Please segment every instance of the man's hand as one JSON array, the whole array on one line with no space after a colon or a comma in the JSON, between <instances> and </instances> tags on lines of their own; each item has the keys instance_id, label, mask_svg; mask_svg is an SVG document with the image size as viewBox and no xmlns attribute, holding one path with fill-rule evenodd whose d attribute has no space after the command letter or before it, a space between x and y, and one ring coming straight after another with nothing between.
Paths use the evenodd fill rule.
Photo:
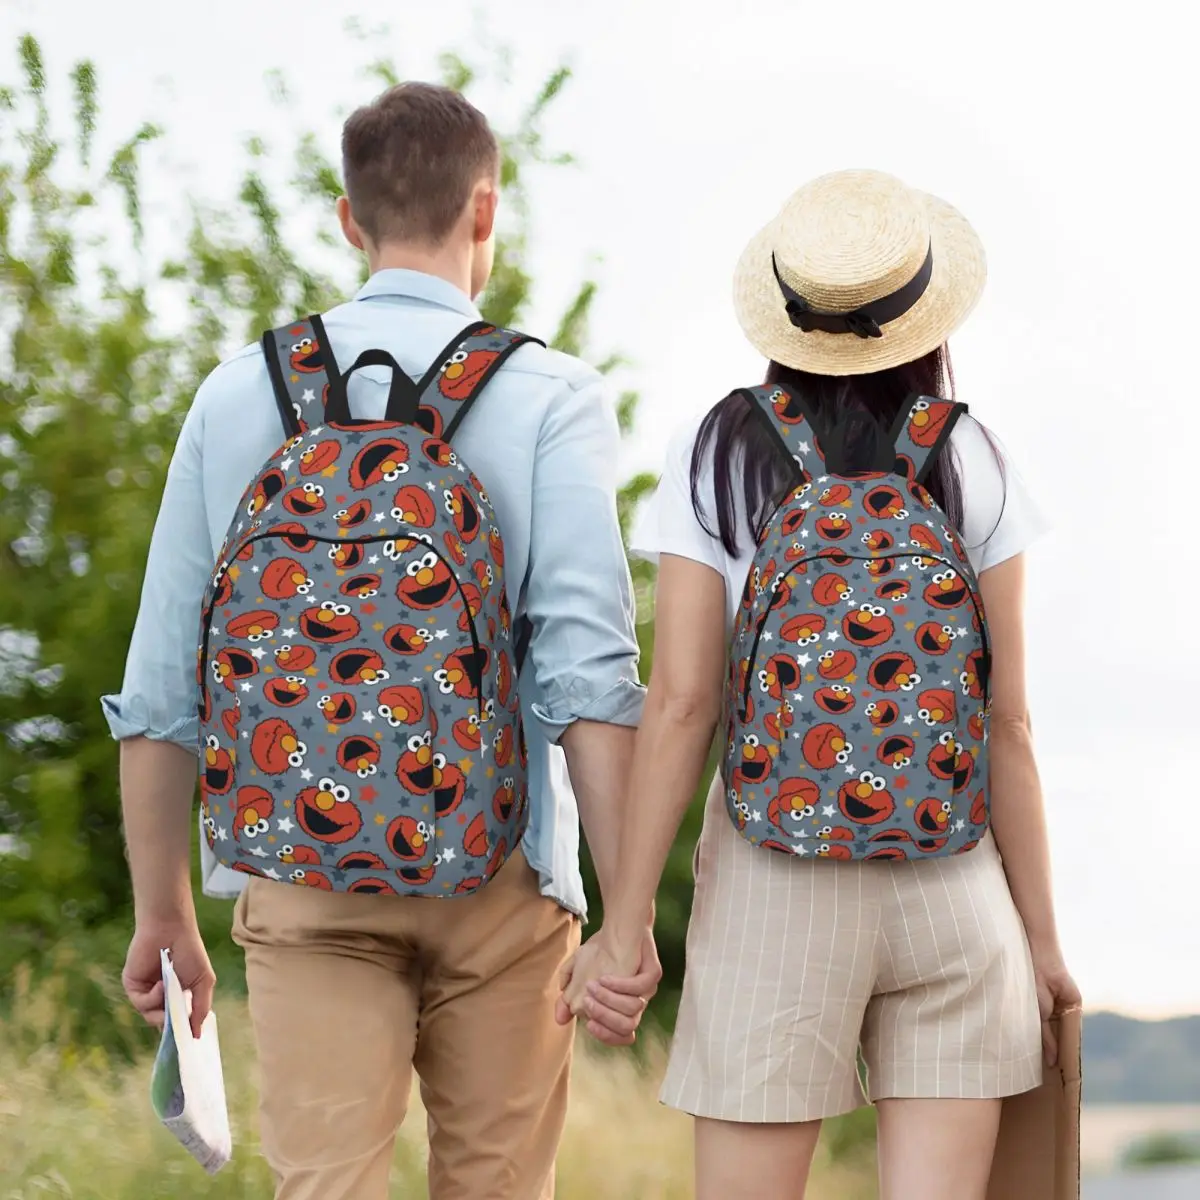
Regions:
<instances>
[{"instance_id":1,"label":"man's hand","mask_svg":"<svg viewBox=\"0 0 1200 1200\"><path fill-rule=\"evenodd\" d=\"M169 925L138 925L130 944L122 977L125 992L135 1008L150 1025L161 1030L165 1017L165 1002L160 950L169 949L174 970L184 991L191 992L190 1026L194 1037L198 1037L203 1021L211 1009L216 979L195 920L181 924Z\"/></svg>"},{"instance_id":2,"label":"man's hand","mask_svg":"<svg viewBox=\"0 0 1200 1200\"><path fill-rule=\"evenodd\" d=\"M585 1019L588 1032L604 1045L617 1046L632 1044L648 1002L656 992L662 973L652 930L647 927L640 945L631 954L609 945L603 928L581 948L564 969L560 982L563 992L556 1005L556 1021L564 1025L576 1016Z\"/></svg>"}]
</instances>

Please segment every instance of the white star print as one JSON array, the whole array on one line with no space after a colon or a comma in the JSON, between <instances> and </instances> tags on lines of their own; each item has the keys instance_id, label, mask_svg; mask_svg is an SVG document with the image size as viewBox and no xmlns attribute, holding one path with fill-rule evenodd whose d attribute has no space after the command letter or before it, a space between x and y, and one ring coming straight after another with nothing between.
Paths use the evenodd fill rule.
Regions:
<instances>
[{"instance_id":1,"label":"white star print","mask_svg":"<svg viewBox=\"0 0 1200 1200\"><path fill-rule=\"evenodd\" d=\"M799 450L802 454L806 454L810 452L810 445L806 442L801 442L797 445Z\"/></svg>"},{"instance_id":2,"label":"white star print","mask_svg":"<svg viewBox=\"0 0 1200 1200\"><path fill-rule=\"evenodd\" d=\"M799 732L791 732L791 738L798 740L801 736Z\"/></svg>"},{"instance_id":3,"label":"white star print","mask_svg":"<svg viewBox=\"0 0 1200 1200\"><path fill-rule=\"evenodd\" d=\"M803 510L807 510L811 508L811 502L805 501L798 506Z\"/></svg>"},{"instance_id":4,"label":"white star print","mask_svg":"<svg viewBox=\"0 0 1200 1200\"><path fill-rule=\"evenodd\" d=\"M433 482L431 482L426 485L429 491L437 491L437 485Z\"/></svg>"},{"instance_id":5,"label":"white star print","mask_svg":"<svg viewBox=\"0 0 1200 1200\"><path fill-rule=\"evenodd\" d=\"M282 630L281 635L286 638L290 638L296 636L297 631L294 627L289 627Z\"/></svg>"},{"instance_id":6,"label":"white star print","mask_svg":"<svg viewBox=\"0 0 1200 1200\"><path fill-rule=\"evenodd\" d=\"M817 479L817 483L825 483L829 477L827 475L823 475Z\"/></svg>"},{"instance_id":7,"label":"white star print","mask_svg":"<svg viewBox=\"0 0 1200 1200\"><path fill-rule=\"evenodd\" d=\"M240 686L243 692L251 692L251 684L247 682L243 682Z\"/></svg>"},{"instance_id":8,"label":"white star print","mask_svg":"<svg viewBox=\"0 0 1200 1200\"><path fill-rule=\"evenodd\" d=\"M925 524L930 528L934 528L934 522L931 520L926 520Z\"/></svg>"},{"instance_id":9,"label":"white star print","mask_svg":"<svg viewBox=\"0 0 1200 1200\"><path fill-rule=\"evenodd\" d=\"M844 767L845 774L850 775L854 775L858 769L853 765L849 764Z\"/></svg>"},{"instance_id":10,"label":"white star print","mask_svg":"<svg viewBox=\"0 0 1200 1200\"><path fill-rule=\"evenodd\" d=\"M266 652L262 648L256 647L249 653L257 660L261 661L265 656Z\"/></svg>"},{"instance_id":11,"label":"white star print","mask_svg":"<svg viewBox=\"0 0 1200 1200\"><path fill-rule=\"evenodd\" d=\"M216 831L216 838L220 841L227 841L227 834L224 827L219 827Z\"/></svg>"},{"instance_id":12,"label":"white star print","mask_svg":"<svg viewBox=\"0 0 1200 1200\"><path fill-rule=\"evenodd\" d=\"M802 694L798 693L794 693L792 696L793 701L798 704L803 702L804 698Z\"/></svg>"},{"instance_id":13,"label":"white star print","mask_svg":"<svg viewBox=\"0 0 1200 1200\"><path fill-rule=\"evenodd\" d=\"M905 716L903 722L906 725L912 725L914 720L913 716L911 714Z\"/></svg>"},{"instance_id":14,"label":"white star print","mask_svg":"<svg viewBox=\"0 0 1200 1200\"><path fill-rule=\"evenodd\" d=\"M756 810L751 812L751 820L756 823L761 821L761 813Z\"/></svg>"},{"instance_id":15,"label":"white star print","mask_svg":"<svg viewBox=\"0 0 1200 1200\"><path fill-rule=\"evenodd\" d=\"M256 574L260 572L260 567L257 565L252 565L251 569L252 573Z\"/></svg>"},{"instance_id":16,"label":"white star print","mask_svg":"<svg viewBox=\"0 0 1200 1200\"><path fill-rule=\"evenodd\" d=\"M951 687L951 681L944 679L940 681L940 686L947 688Z\"/></svg>"},{"instance_id":17,"label":"white star print","mask_svg":"<svg viewBox=\"0 0 1200 1200\"><path fill-rule=\"evenodd\" d=\"M956 831L961 832L965 827L965 821L961 819L956 821L955 827Z\"/></svg>"},{"instance_id":18,"label":"white star print","mask_svg":"<svg viewBox=\"0 0 1200 1200\"><path fill-rule=\"evenodd\" d=\"M241 733L241 738L244 740L248 740L250 735L249 736L249 731L243 730Z\"/></svg>"},{"instance_id":19,"label":"white star print","mask_svg":"<svg viewBox=\"0 0 1200 1200\"><path fill-rule=\"evenodd\" d=\"M822 808L822 814L827 817L834 817L836 810L833 805L827 805Z\"/></svg>"},{"instance_id":20,"label":"white star print","mask_svg":"<svg viewBox=\"0 0 1200 1200\"><path fill-rule=\"evenodd\" d=\"M310 430L310 436L316 437L323 432L323 427L319 426L315 428Z\"/></svg>"},{"instance_id":21,"label":"white star print","mask_svg":"<svg viewBox=\"0 0 1200 1200\"><path fill-rule=\"evenodd\" d=\"M276 821L276 827L279 832L286 833L290 833L294 827L294 824L289 817L286 816Z\"/></svg>"},{"instance_id":22,"label":"white star print","mask_svg":"<svg viewBox=\"0 0 1200 1200\"><path fill-rule=\"evenodd\" d=\"M840 635L836 630L829 630L826 635L826 640L833 642L839 639Z\"/></svg>"},{"instance_id":23,"label":"white star print","mask_svg":"<svg viewBox=\"0 0 1200 1200\"><path fill-rule=\"evenodd\" d=\"M797 856L806 856L808 852L805 846L802 843L798 843L793 846L794 852Z\"/></svg>"},{"instance_id":24,"label":"white star print","mask_svg":"<svg viewBox=\"0 0 1200 1200\"><path fill-rule=\"evenodd\" d=\"M422 682L422 678L419 676L415 676L410 678L410 682L413 684L419 684Z\"/></svg>"},{"instance_id":25,"label":"white star print","mask_svg":"<svg viewBox=\"0 0 1200 1200\"><path fill-rule=\"evenodd\" d=\"M370 725L376 719L374 714L368 710L362 713L362 720Z\"/></svg>"},{"instance_id":26,"label":"white star print","mask_svg":"<svg viewBox=\"0 0 1200 1200\"><path fill-rule=\"evenodd\" d=\"M966 627L960 626L955 629L955 635L958 637L963 637L967 635L968 631Z\"/></svg>"},{"instance_id":27,"label":"white star print","mask_svg":"<svg viewBox=\"0 0 1200 1200\"><path fill-rule=\"evenodd\" d=\"M809 529L801 529L800 534L801 538L809 538Z\"/></svg>"},{"instance_id":28,"label":"white star print","mask_svg":"<svg viewBox=\"0 0 1200 1200\"><path fill-rule=\"evenodd\" d=\"M280 881L281 877L278 871L273 866L264 870L264 875L275 881Z\"/></svg>"},{"instance_id":29,"label":"white star print","mask_svg":"<svg viewBox=\"0 0 1200 1200\"><path fill-rule=\"evenodd\" d=\"M447 631L443 628L439 628L435 633L435 639L441 640L448 636Z\"/></svg>"},{"instance_id":30,"label":"white star print","mask_svg":"<svg viewBox=\"0 0 1200 1200\"><path fill-rule=\"evenodd\" d=\"M315 594L311 594L305 597L305 601L306 605L310 606L315 604L318 602L318 598Z\"/></svg>"},{"instance_id":31,"label":"white star print","mask_svg":"<svg viewBox=\"0 0 1200 1200\"><path fill-rule=\"evenodd\" d=\"M442 851L440 855L442 862L447 862L454 861L456 854L455 850L451 847Z\"/></svg>"},{"instance_id":32,"label":"white star print","mask_svg":"<svg viewBox=\"0 0 1200 1200\"><path fill-rule=\"evenodd\" d=\"M313 773L309 768L304 768L300 773L301 779L306 782L310 782L313 777Z\"/></svg>"},{"instance_id":33,"label":"white star print","mask_svg":"<svg viewBox=\"0 0 1200 1200\"><path fill-rule=\"evenodd\" d=\"M220 629L213 625L210 629L210 634L214 637L218 637L221 633Z\"/></svg>"},{"instance_id":34,"label":"white star print","mask_svg":"<svg viewBox=\"0 0 1200 1200\"><path fill-rule=\"evenodd\" d=\"M379 513L375 515L374 519L376 523L380 523L384 522L387 518L387 514L383 513Z\"/></svg>"},{"instance_id":35,"label":"white star print","mask_svg":"<svg viewBox=\"0 0 1200 1200\"><path fill-rule=\"evenodd\" d=\"M258 858L266 858L267 854L266 850L259 846L255 846L250 849L249 853Z\"/></svg>"},{"instance_id":36,"label":"white star print","mask_svg":"<svg viewBox=\"0 0 1200 1200\"><path fill-rule=\"evenodd\" d=\"M370 555L367 561L369 565L376 565L379 561L379 555Z\"/></svg>"},{"instance_id":37,"label":"white star print","mask_svg":"<svg viewBox=\"0 0 1200 1200\"><path fill-rule=\"evenodd\" d=\"M293 464L293 459L289 456L280 461L280 467L286 472Z\"/></svg>"},{"instance_id":38,"label":"white star print","mask_svg":"<svg viewBox=\"0 0 1200 1200\"><path fill-rule=\"evenodd\" d=\"M306 388L302 393L302 400L305 402L311 402L315 400L315 390Z\"/></svg>"},{"instance_id":39,"label":"white star print","mask_svg":"<svg viewBox=\"0 0 1200 1200\"><path fill-rule=\"evenodd\" d=\"M765 631L762 635L760 640L765 643L772 640L773 636L770 631Z\"/></svg>"},{"instance_id":40,"label":"white star print","mask_svg":"<svg viewBox=\"0 0 1200 1200\"><path fill-rule=\"evenodd\" d=\"M909 565L908 563L900 563L898 569L902 572L907 572Z\"/></svg>"},{"instance_id":41,"label":"white star print","mask_svg":"<svg viewBox=\"0 0 1200 1200\"><path fill-rule=\"evenodd\" d=\"M806 667L810 664L811 660L810 656L806 654L797 655L796 661L800 667Z\"/></svg>"}]
</instances>

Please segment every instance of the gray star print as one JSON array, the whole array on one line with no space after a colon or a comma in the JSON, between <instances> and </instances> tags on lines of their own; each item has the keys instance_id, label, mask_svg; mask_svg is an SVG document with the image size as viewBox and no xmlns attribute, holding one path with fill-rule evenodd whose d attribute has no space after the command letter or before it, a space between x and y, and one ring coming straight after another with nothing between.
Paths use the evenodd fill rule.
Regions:
<instances>
[{"instance_id":1,"label":"gray star print","mask_svg":"<svg viewBox=\"0 0 1200 1200\"><path fill-rule=\"evenodd\" d=\"M260 705L249 705L246 710L249 716L253 719L257 719L261 716L262 709Z\"/></svg>"}]
</instances>

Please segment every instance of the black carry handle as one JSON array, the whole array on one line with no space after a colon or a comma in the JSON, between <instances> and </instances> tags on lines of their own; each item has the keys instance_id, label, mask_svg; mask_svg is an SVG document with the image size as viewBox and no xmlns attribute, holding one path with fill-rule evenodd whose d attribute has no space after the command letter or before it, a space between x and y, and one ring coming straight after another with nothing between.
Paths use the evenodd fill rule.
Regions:
<instances>
[{"instance_id":1,"label":"black carry handle","mask_svg":"<svg viewBox=\"0 0 1200 1200\"><path fill-rule=\"evenodd\" d=\"M338 424L349 424L353 420L349 406L347 384L350 377L358 369L369 366L381 366L389 368L392 373L385 416L387 421L411 423L416 418L420 395L417 387L389 352L381 349L369 349L361 353L350 368L343 374L330 376L328 397L325 408L326 421Z\"/></svg>"}]
</instances>

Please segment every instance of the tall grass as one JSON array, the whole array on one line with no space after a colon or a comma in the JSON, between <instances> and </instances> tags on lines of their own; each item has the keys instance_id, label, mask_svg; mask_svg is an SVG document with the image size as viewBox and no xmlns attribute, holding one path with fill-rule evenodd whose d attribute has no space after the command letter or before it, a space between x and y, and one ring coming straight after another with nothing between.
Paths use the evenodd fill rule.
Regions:
<instances>
[{"instance_id":1,"label":"tall grass","mask_svg":"<svg viewBox=\"0 0 1200 1200\"><path fill-rule=\"evenodd\" d=\"M18 970L7 1012L0 1020L0 1199L27 1200L67 1197L77 1200L208 1200L272 1196L270 1175L256 1148L256 1085L253 1050L244 999L218 998L218 1011L227 1088L236 1145L233 1161L218 1175L209 1179L157 1123L149 1107L148 1086L151 1053L148 1048L132 1061L62 1036L74 1024L71 992L61 977L35 980L28 971ZM641 1061L629 1054L597 1051L582 1038L576 1063L568 1125L560 1157L558 1200L685 1200L692 1196L690 1119L657 1104L656 1093L666 1054L661 1039L653 1038ZM872 1200L875 1196L870 1151L858 1141L846 1149L843 1125L823 1145L809 1200ZM414 1092L412 1108L398 1140L392 1176L392 1197L427 1198L424 1176L426 1144L419 1096Z\"/></svg>"}]
</instances>

